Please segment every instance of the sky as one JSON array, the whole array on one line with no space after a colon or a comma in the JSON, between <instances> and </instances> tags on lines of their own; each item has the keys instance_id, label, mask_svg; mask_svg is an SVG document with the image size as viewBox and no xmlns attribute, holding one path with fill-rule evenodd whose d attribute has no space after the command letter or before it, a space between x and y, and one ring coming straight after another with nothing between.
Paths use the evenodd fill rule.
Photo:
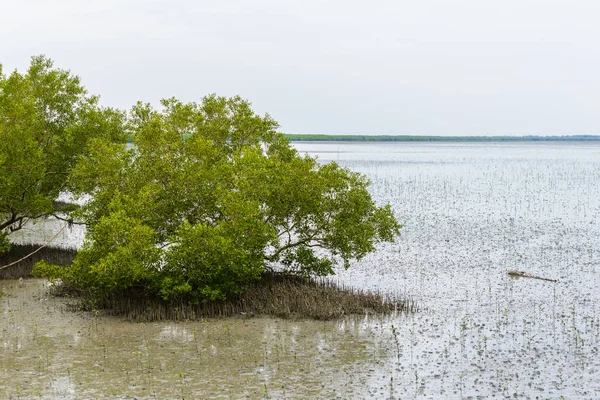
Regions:
<instances>
[{"instance_id":1,"label":"sky","mask_svg":"<svg viewBox=\"0 0 600 400\"><path fill-rule=\"evenodd\" d=\"M173 96L183 101L199 101L209 93L227 96L239 95L250 101L259 114L269 113L286 133L448 135L532 135L600 134L600 0L376 0L368 1L340 0L220 0L0 0L0 60L5 72L27 69L31 55L45 54L55 61L55 65L79 75L89 92L100 95L104 105L128 109L138 100L158 105L160 99Z\"/></svg>"}]
</instances>

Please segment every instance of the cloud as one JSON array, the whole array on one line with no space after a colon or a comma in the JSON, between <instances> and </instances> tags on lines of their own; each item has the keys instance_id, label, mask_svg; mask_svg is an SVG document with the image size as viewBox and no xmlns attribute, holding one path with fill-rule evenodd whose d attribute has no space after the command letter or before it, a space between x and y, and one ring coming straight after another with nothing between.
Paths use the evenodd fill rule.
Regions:
<instances>
[{"instance_id":1,"label":"cloud","mask_svg":"<svg viewBox=\"0 0 600 400\"><path fill-rule=\"evenodd\" d=\"M104 103L127 108L138 99L155 103L162 97L174 96L194 101L211 92L226 95L239 94L252 101L258 111L271 113L287 132L364 133L465 135L484 134L579 134L600 132L599 78L600 58L595 38L600 37L600 28L595 19L600 10L600 1L509 0L488 3L480 0L378 1L374 2L330 0L297 2L276 0L236 1L127 1L23 0L4 4L0 20L0 40L0 60L6 69L25 68L31 55L43 53L55 59L57 65L78 73L91 92L102 94Z\"/></svg>"}]
</instances>

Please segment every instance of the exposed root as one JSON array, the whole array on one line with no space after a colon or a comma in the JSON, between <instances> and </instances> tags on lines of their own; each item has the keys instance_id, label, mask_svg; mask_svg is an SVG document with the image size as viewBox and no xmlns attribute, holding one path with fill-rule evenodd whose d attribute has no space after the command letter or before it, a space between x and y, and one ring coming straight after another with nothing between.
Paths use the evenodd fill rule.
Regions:
<instances>
[{"instance_id":1,"label":"exposed root","mask_svg":"<svg viewBox=\"0 0 600 400\"><path fill-rule=\"evenodd\" d=\"M165 301L158 297L146 294L141 288L96 300L82 292L77 293L64 286L55 288L55 294L77 297L79 300L76 306L86 310L101 310L105 314L124 317L129 320L138 321L183 320L196 320L209 317L249 316L267 315L285 318L305 318L327 320L349 315L408 313L415 312L417 307L413 299L402 299L388 298L380 294L367 292L350 288L341 287L328 281L302 278L279 273L266 272L260 281L251 284L244 293L223 300L194 304L185 300Z\"/></svg>"}]
</instances>

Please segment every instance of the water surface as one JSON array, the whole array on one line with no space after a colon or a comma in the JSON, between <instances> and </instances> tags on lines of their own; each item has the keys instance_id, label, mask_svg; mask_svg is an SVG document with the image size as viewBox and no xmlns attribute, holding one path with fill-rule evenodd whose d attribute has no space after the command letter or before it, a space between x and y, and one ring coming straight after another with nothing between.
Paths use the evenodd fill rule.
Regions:
<instances>
[{"instance_id":1,"label":"water surface","mask_svg":"<svg viewBox=\"0 0 600 400\"><path fill-rule=\"evenodd\" d=\"M380 204L389 202L404 226L398 242L384 246L346 271L341 269L334 279L355 287L414 297L424 309L415 316L386 319L354 318L333 322L289 321L257 318L181 323L133 324L116 319L65 310L64 300L47 297L40 281L0 281L10 295L1 299L0 346L0 397L85 398L93 397L184 398L352 398L590 398L600 398L600 318L598 314L600 293L600 144L584 143L294 143L299 150L366 174L372 180L372 194ZM560 281L556 283L530 279L510 279L505 271L514 268ZM65 244L80 245L83 231L73 231L60 238ZM24 241L39 241L38 225L20 237ZM50 238L60 224L43 228L41 238Z\"/></svg>"}]
</instances>

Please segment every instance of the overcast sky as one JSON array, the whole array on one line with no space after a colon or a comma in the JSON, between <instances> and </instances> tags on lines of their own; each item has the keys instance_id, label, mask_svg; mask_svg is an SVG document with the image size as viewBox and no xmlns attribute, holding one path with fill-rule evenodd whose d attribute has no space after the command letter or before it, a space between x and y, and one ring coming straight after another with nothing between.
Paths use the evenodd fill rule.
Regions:
<instances>
[{"instance_id":1,"label":"overcast sky","mask_svg":"<svg viewBox=\"0 0 600 400\"><path fill-rule=\"evenodd\" d=\"M89 91L101 95L104 104L128 109L137 99L157 104L160 98L174 96L185 101L197 101L210 92L228 96L238 94L251 101L259 113L269 112L281 125L281 131L296 133L405 134L432 135L525 135L600 134L600 0L447 0L375 1L199 0L0 0L0 60L6 73L15 68L25 69L32 55L44 53L55 61L56 65L78 74Z\"/></svg>"}]
</instances>

